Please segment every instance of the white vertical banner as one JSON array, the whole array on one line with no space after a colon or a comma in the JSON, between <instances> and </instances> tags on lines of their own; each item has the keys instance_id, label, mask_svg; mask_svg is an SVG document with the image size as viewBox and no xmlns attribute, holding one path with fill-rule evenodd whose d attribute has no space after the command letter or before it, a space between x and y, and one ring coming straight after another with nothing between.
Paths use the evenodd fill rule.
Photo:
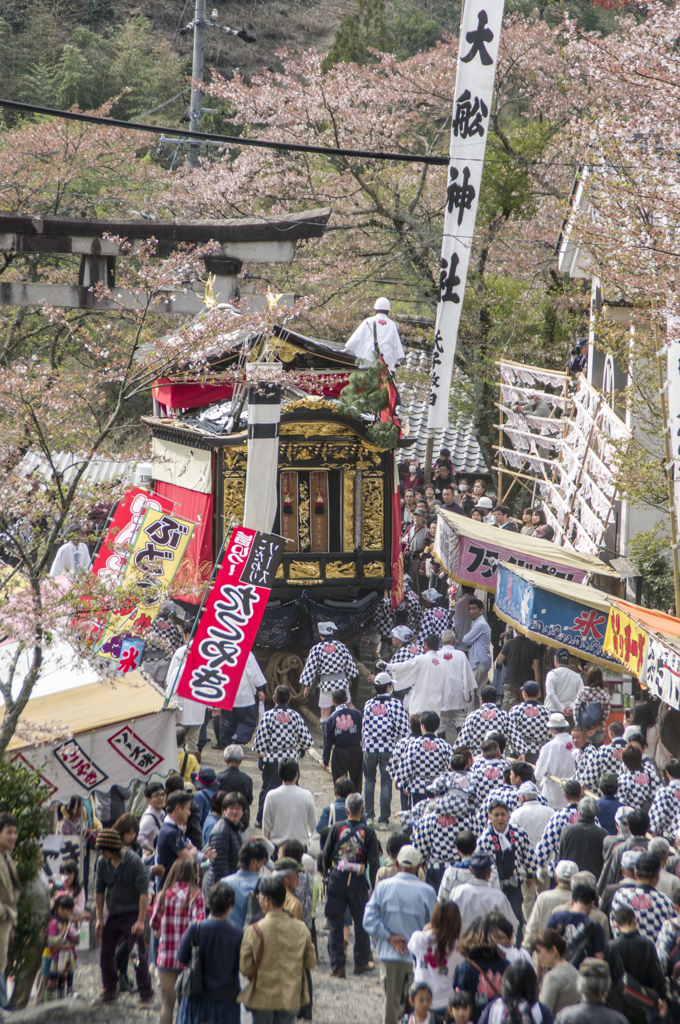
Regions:
<instances>
[{"instance_id":1,"label":"white vertical banner","mask_svg":"<svg viewBox=\"0 0 680 1024\"><path fill-rule=\"evenodd\" d=\"M667 317L667 395L668 417L671 457L673 464L674 503L676 518L676 522L680 523L680 316L670 311Z\"/></svg>"},{"instance_id":2,"label":"white vertical banner","mask_svg":"<svg viewBox=\"0 0 680 1024\"><path fill-rule=\"evenodd\" d=\"M435 329L434 349L432 361L428 424L429 430L444 429L448 426L448 407L458 330L464 296L478 203L488 131L504 6L504 0L464 0L454 96L445 214L440 267L439 299Z\"/></svg>"},{"instance_id":3,"label":"white vertical banner","mask_svg":"<svg viewBox=\"0 0 680 1024\"><path fill-rule=\"evenodd\" d=\"M278 500L278 478L279 428L281 412L281 385L260 383L250 387L248 394L248 454L245 493L243 525L263 533L271 532L276 515Z\"/></svg>"}]
</instances>

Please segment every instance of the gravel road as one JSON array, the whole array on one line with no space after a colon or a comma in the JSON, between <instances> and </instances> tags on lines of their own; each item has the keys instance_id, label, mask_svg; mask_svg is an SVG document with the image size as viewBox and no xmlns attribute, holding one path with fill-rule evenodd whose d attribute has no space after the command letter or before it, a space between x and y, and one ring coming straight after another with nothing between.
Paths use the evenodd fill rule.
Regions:
<instances>
[{"instance_id":1,"label":"gravel road","mask_svg":"<svg viewBox=\"0 0 680 1024\"><path fill-rule=\"evenodd\" d=\"M312 974L314 994L313 1024L379 1024L382 1017L382 1000L378 962L373 973L357 977L352 976L352 946L350 941L346 980L331 978L327 949L327 934L323 903L317 907L317 925L319 961ZM157 1020L161 1000L157 991L153 1008L141 1010L137 995L123 994L115 1004L103 1006L94 1002L101 987L98 965L98 951L95 947L89 953L81 954L75 976L75 987L79 998L25 1009L2 1018L15 1023L48 1021L55 1024L76 1024L80 1021L94 1021L98 1024L136 1024ZM333 790L330 774L308 755L301 763L301 784L312 791L318 813L332 800ZM261 777L257 767L257 757L246 748L243 769L250 774L254 783L256 807ZM221 751L212 750L209 744L203 751L203 763L212 765L218 772L224 766ZM322 747L320 730L312 728L316 749L320 752ZM395 793L391 810L394 814L399 807L398 797ZM389 833L382 831L379 836L383 845ZM396 830L398 822L393 818L391 824Z\"/></svg>"}]
</instances>

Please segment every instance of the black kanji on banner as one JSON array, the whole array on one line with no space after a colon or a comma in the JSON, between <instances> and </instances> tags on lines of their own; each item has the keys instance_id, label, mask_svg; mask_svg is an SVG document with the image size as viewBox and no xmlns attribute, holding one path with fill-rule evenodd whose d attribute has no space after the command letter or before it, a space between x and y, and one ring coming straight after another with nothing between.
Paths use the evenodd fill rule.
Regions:
<instances>
[{"instance_id":1,"label":"black kanji on banner","mask_svg":"<svg viewBox=\"0 0 680 1024\"><path fill-rule=\"evenodd\" d=\"M481 10L478 15L478 25L476 30L471 31L466 34L466 41L473 46L466 56L460 58L463 62L468 63L478 54L482 64L488 66L493 64L493 59L486 49L485 44L492 42L494 36L492 31L487 27L488 21L488 16L485 10Z\"/></svg>"},{"instance_id":2,"label":"black kanji on banner","mask_svg":"<svg viewBox=\"0 0 680 1024\"><path fill-rule=\"evenodd\" d=\"M452 125L453 134L463 139L476 135L483 136L485 129L482 122L488 115L489 111L485 102L477 97L473 100L469 90L465 89L456 101L456 110Z\"/></svg>"},{"instance_id":3,"label":"black kanji on banner","mask_svg":"<svg viewBox=\"0 0 680 1024\"><path fill-rule=\"evenodd\" d=\"M470 210L476 194L475 187L469 184L470 170L467 166L463 170L463 174L461 183L456 182L459 173L457 168L450 167L450 180L447 190L447 203L448 213L452 212L454 208L458 210L457 224L461 225L466 210Z\"/></svg>"}]
</instances>

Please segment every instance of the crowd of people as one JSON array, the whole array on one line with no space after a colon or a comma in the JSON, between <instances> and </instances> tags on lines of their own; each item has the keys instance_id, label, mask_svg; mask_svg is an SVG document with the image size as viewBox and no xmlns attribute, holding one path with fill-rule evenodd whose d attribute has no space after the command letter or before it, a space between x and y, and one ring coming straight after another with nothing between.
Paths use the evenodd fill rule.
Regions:
<instances>
[{"instance_id":1,"label":"crowd of people","mask_svg":"<svg viewBox=\"0 0 680 1024\"><path fill-rule=\"evenodd\" d=\"M233 712L213 712L184 700L177 721L178 773L152 779L136 793L116 787L90 801L75 797L60 810L59 832L87 840L82 879L76 862L67 859L53 882L40 873L34 891L45 925L18 969L9 997L4 976L20 886L12 855L17 836L17 818L0 813L0 1006L12 1009L65 996L77 989L77 948L82 924L90 919L99 943L102 1003L136 991L141 1006L150 1007L159 993L161 1024L230 1024L284 1024L313 1019L319 934L317 914L323 909L331 977L341 980L381 970L384 1024L553 1024L585 1024L585 1015L601 1024L655 1024L657 1018L680 1015L680 764L660 744L654 700L638 702L625 722L612 715L612 696L598 667L581 664L566 648L546 651L499 623L486 596L442 581L411 542L424 531L439 502L459 515L472 515L484 497L484 482L461 480L442 451L432 484L417 498L419 466L413 461L404 477L404 539L408 565L403 601L394 609L385 597L369 624L374 670L365 669L331 620L316 623L320 641L310 649L299 683L302 694L318 703L322 735L319 753L333 780L335 799L320 813L305 783L304 757L316 747L307 719L294 706L289 686L275 688L272 707L264 709L265 678L251 655ZM171 690L186 653L189 628L163 613L149 642L147 670ZM499 529L541 530L542 511L530 508L521 527L498 505L491 514ZM201 763L211 724L225 769ZM244 744L252 744L261 777L260 791L244 765ZM358 701L361 678L372 694Z\"/></svg>"},{"instance_id":2,"label":"crowd of people","mask_svg":"<svg viewBox=\"0 0 680 1024\"><path fill-rule=\"evenodd\" d=\"M444 591L445 578L430 557L430 549L435 536L437 512L440 508L508 531L554 541L554 529L547 523L544 510L540 504L523 508L521 523L513 517L508 506L499 502L495 494L487 493L487 482L482 478L472 478L458 472L452 462L449 449L442 449L431 471L429 483L425 484L419 459L413 456L399 466L399 472L402 503L402 543L405 567L411 576L418 593L431 586Z\"/></svg>"}]
</instances>

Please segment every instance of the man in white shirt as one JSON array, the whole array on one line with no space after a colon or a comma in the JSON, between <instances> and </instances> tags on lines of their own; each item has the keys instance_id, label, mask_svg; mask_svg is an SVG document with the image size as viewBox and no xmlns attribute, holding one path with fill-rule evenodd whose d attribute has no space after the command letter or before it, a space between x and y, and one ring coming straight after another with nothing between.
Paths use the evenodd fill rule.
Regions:
<instances>
[{"instance_id":1,"label":"man in white shirt","mask_svg":"<svg viewBox=\"0 0 680 1024\"><path fill-rule=\"evenodd\" d=\"M562 785L550 778L551 775L563 780L573 777L576 768L575 751L569 730L569 724L563 714L554 712L550 716L548 723L552 739L542 747L535 766L534 774L541 792L546 798L550 807L560 809L567 805Z\"/></svg>"},{"instance_id":2,"label":"man in white shirt","mask_svg":"<svg viewBox=\"0 0 680 1024\"><path fill-rule=\"evenodd\" d=\"M510 824L523 828L527 833L532 845L535 850L543 834L546 825L555 812L551 807L540 804L537 799L539 792L534 782L526 781L519 786L519 805L510 816ZM547 887L547 882L543 883L536 878L529 887L522 881L522 895L523 899L522 908L525 922L529 920L538 893Z\"/></svg>"},{"instance_id":3,"label":"man in white shirt","mask_svg":"<svg viewBox=\"0 0 680 1024\"><path fill-rule=\"evenodd\" d=\"M465 932L475 918L496 911L500 912L512 925L515 933L519 923L508 899L501 889L495 888L491 885L492 856L484 852L473 854L470 860L470 870L473 877L467 882L454 887L450 893L449 899L458 905L461 917L461 935Z\"/></svg>"},{"instance_id":4,"label":"man in white shirt","mask_svg":"<svg viewBox=\"0 0 680 1024\"><path fill-rule=\"evenodd\" d=\"M557 712L568 717L573 717L573 703L578 693L584 686L583 680L580 674L569 667L570 654L566 648L556 650L554 657L554 669L549 672L546 677L546 689L545 704L551 712Z\"/></svg>"},{"instance_id":5,"label":"man in white shirt","mask_svg":"<svg viewBox=\"0 0 680 1024\"><path fill-rule=\"evenodd\" d=\"M72 530L68 541L59 548L50 569L50 576L56 577L62 574L75 574L89 571L91 564L89 551L85 542L86 532L81 526Z\"/></svg>"},{"instance_id":6,"label":"man in white shirt","mask_svg":"<svg viewBox=\"0 0 680 1024\"><path fill-rule=\"evenodd\" d=\"M447 686L440 716L441 721L440 734L445 736L448 742L453 744L464 722L469 710L473 709L473 699L477 684L467 654L455 648L455 633L451 630L444 630L441 635L442 645L439 652L440 660L445 669Z\"/></svg>"},{"instance_id":7,"label":"man in white shirt","mask_svg":"<svg viewBox=\"0 0 680 1024\"><path fill-rule=\"evenodd\" d=\"M264 704L266 680L254 654L250 651L235 699L233 710L222 709L220 714L219 731L219 743L223 748L232 744L244 746L251 740L258 723L257 701Z\"/></svg>"},{"instance_id":8,"label":"man in white shirt","mask_svg":"<svg viewBox=\"0 0 680 1024\"><path fill-rule=\"evenodd\" d=\"M278 764L278 772L281 783L279 787L268 792L264 803L263 816L263 835L277 847L286 840L295 839L306 846L316 827L316 810L312 793L296 784L299 777L299 765L293 758L284 758Z\"/></svg>"},{"instance_id":9,"label":"man in white shirt","mask_svg":"<svg viewBox=\"0 0 680 1024\"><path fill-rule=\"evenodd\" d=\"M370 363L375 362L375 347L376 341L383 359L392 372L400 360L404 359L405 355L400 339L396 324L386 315L390 310L390 303L387 298L381 297L375 302L374 309L377 315L366 318L354 332L346 343L345 350L355 355L357 359Z\"/></svg>"},{"instance_id":10,"label":"man in white shirt","mask_svg":"<svg viewBox=\"0 0 680 1024\"><path fill-rule=\"evenodd\" d=\"M185 731L185 750L190 754L195 754L199 748L199 740L200 732L206 717L207 705L187 698L174 696L174 700L180 705L180 710L176 711L176 724L182 726ZM191 623L187 623L182 626L185 641L184 645L176 649L171 660L166 679L166 695L176 694L177 686L181 677L188 651L188 643L192 627Z\"/></svg>"},{"instance_id":11,"label":"man in white shirt","mask_svg":"<svg viewBox=\"0 0 680 1024\"><path fill-rule=\"evenodd\" d=\"M438 636L431 635L425 638L423 645L425 653L418 655L406 662L390 663L390 671L395 682L394 691L410 689L403 703L411 716L426 711L434 711L439 716L448 692L448 672L438 649L440 644Z\"/></svg>"}]
</instances>

